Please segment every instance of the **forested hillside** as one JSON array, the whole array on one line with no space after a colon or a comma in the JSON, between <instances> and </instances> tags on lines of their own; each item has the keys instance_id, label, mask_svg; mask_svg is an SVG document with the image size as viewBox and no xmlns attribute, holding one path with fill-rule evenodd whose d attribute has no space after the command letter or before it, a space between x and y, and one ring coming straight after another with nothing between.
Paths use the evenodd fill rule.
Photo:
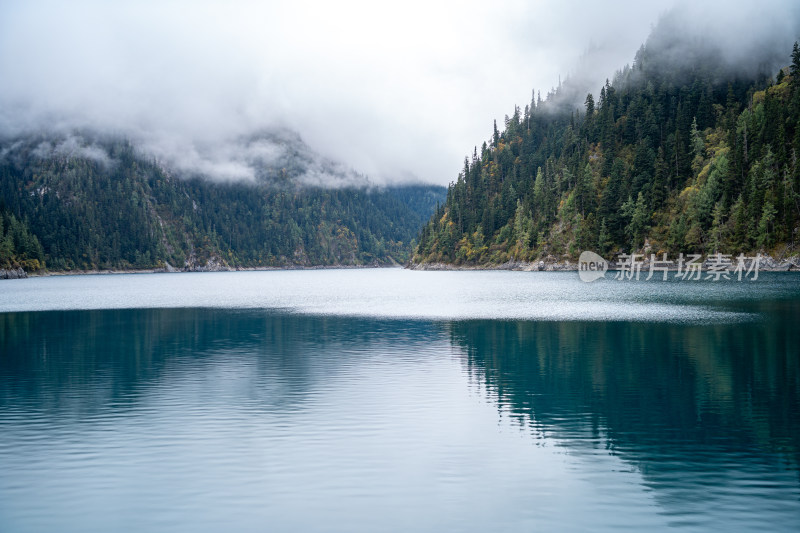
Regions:
<instances>
[{"instance_id":1,"label":"forested hillside","mask_svg":"<svg viewBox=\"0 0 800 533\"><path fill-rule=\"evenodd\" d=\"M764 252L779 256L796 252L800 218L800 49L786 50L784 70L754 56L746 68L734 68L719 50L697 47L691 57L677 57L664 31L654 34L636 55L634 65L625 68L601 88L597 98L588 93L579 108L569 96L572 86L559 87L543 101L536 98L522 110L516 107L500 132L496 125L491 139L465 160L463 170L449 188L447 199L423 229L413 261L480 265L578 256L582 250L594 250L608 257L623 251L710 253Z\"/></svg>"},{"instance_id":2,"label":"forested hillside","mask_svg":"<svg viewBox=\"0 0 800 533\"><path fill-rule=\"evenodd\" d=\"M8 210L0 204L0 270L15 268L22 268L27 271L38 271L44 266L44 254L43 249L36 236L31 233L26 224L20 221Z\"/></svg>"},{"instance_id":3,"label":"forested hillside","mask_svg":"<svg viewBox=\"0 0 800 533\"><path fill-rule=\"evenodd\" d=\"M46 136L31 136L0 143L0 267L21 267L35 271L45 265L49 270L148 268L171 267L192 269L237 267L386 264L407 261L415 243L414 238L444 196L445 188L428 186L376 187L366 183L327 188L301 183L300 176L308 163L305 151L278 169L266 169L256 181L216 182L201 176L179 176L124 140L69 137L69 149L52 150L59 141Z\"/></svg>"}]
</instances>

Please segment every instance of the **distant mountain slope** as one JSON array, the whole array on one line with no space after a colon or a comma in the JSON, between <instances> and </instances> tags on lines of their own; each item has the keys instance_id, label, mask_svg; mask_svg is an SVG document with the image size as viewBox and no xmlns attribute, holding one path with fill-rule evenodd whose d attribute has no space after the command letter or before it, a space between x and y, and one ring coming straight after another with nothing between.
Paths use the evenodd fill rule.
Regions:
<instances>
[{"instance_id":1,"label":"distant mountain slope","mask_svg":"<svg viewBox=\"0 0 800 533\"><path fill-rule=\"evenodd\" d=\"M0 246L0 264L34 269L42 263L52 270L171 267L193 269L232 267L388 264L407 261L419 229L444 198L445 188L432 186L375 187L364 177L313 154L296 136L282 136L283 146L272 137L254 148L263 138L249 139L243 146L240 161L256 170L253 178L220 182L204 178L201 171L179 177L174 170L136 149L129 141L100 139L88 135L30 136L0 142L0 212L8 234L12 226L18 246ZM331 185L327 189L314 184L324 182Z\"/></svg>"},{"instance_id":2,"label":"distant mountain slope","mask_svg":"<svg viewBox=\"0 0 800 533\"><path fill-rule=\"evenodd\" d=\"M800 222L800 49L787 50L780 64L792 67L779 70L774 59L755 52L738 63L723 62L724 52L703 42L677 43L667 27L660 27L637 55L633 68L625 68L601 88L597 101L591 93L579 107L564 97L573 90L556 91L544 102L516 109L501 132L496 126L490 142L474 152L449 190L447 199L423 229L414 262L485 265L568 257L575 259L582 250L593 250L609 256L623 251L729 253L764 251L777 255L796 252Z\"/></svg>"}]
</instances>

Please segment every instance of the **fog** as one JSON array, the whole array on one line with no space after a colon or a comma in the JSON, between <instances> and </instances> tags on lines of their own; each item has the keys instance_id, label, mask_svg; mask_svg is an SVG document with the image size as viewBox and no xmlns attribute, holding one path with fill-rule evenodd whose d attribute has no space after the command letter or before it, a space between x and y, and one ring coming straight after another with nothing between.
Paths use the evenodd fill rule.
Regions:
<instances>
[{"instance_id":1,"label":"fog","mask_svg":"<svg viewBox=\"0 0 800 533\"><path fill-rule=\"evenodd\" d=\"M445 184L457 177L465 156L490 136L493 122L530 102L533 89L543 96L565 78L596 93L604 80L632 59L661 16L671 12L673 31L687 31L686 42L701 33L721 44L733 63L747 58L753 47L783 46L797 38L798 8L790 1L750 4L617 1L591 3L548 0L370 2L366 1L220 2L174 1L123 3L95 1L49 2L7 0L0 4L0 135L47 131L69 133L78 128L128 137L148 152L176 168L223 179L250 179L259 163L278 163L286 157L287 143L276 142L274 134L254 140L253 133L294 130L319 157L316 179L324 183L327 168L345 168L354 176L366 174L376 183L415 181ZM69 138L41 149L57 151L84 149ZM93 150L88 156L103 158Z\"/></svg>"}]
</instances>

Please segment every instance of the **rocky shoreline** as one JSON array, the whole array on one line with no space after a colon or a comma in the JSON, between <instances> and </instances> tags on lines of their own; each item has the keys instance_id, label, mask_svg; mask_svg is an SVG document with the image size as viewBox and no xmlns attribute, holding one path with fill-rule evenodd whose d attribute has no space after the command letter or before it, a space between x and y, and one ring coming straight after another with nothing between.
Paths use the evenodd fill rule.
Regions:
<instances>
[{"instance_id":1,"label":"rocky shoreline","mask_svg":"<svg viewBox=\"0 0 800 533\"><path fill-rule=\"evenodd\" d=\"M390 264L371 263L362 265L345 264L341 265L298 265L251 267L232 267L225 264L214 262L210 262L205 265L177 268L169 264L159 268L141 269L109 269L54 271L48 271L28 273L21 269L6 271L0 269L0 279L18 279L30 277L64 276L77 275L104 275L127 274L176 273L207 272L230 272L302 270L347 269L378 268L394 268L402 266L396 263ZM9 272L8 277L3 277L4 272Z\"/></svg>"},{"instance_id":2,"label":"rocky shoreline","mask_svg":"<svg viewBox=\"0 0 800 533\"><path fill-rule=\"evenodd\" d=\"M476 265L458 265L438 262L434 263L411 263L406 267L412 270L441 271L480 270L538 271L579 271L578 262L567 259L558 260L551 256L539 261L530 262L526 261L510 261L500 264L493 263ZM788 271L800 271L800 254L786 259L779 260L767 255L762 255L759 265L759 271L767 272ZM650 267L649 258L642 263L641 272L647 272ZM620 265L609 261L608 270L620 270ZM702 263L701 271L707 271L711 261L707 260ZM667 270L675 271L678 267L671 267Z\"/></svg>"},{"instance_id":3,"label":"rocky shoreline","mask_svg":"<svg viewBox=\"0 0 800 533\"><path fill-rule=\"evenodd\" d=\"M167 263L164 267L147 269L114 269L92 270L50 271L27 273L22 268L12 269L0 269L0 279L24 279L30 277L77 275L144 274L151 273L214 272L255 271L347 269L378 268L390 268L402 266L398 264L384 264L375 262L362 265L343 264L329 265L295 265L252 267L232 267L220 261L209 261L204 265L196 265L177 268ZM528 272L537 271L555 272L560 271L579 271L578 262L568 259L558 260L551 256L539 261L509 261L499 264L492 263L476 265L463 264L459 265L438 262L434 263L410 263L404 266L409 270L426 271L482 271L491 270L524 271ZM800 254L786 259L778 260L770 256L762 256L758 271L768 272L777 271L800 271ZM646 273L649 269L650 263L649 259L642 263L641 271ZM619 270L620 266L610 261L608 270ZM703 262L702 271L708 270L709 260ZM672 267L667 270L673 271L677 269Z\"/></svg>"},{"instance_id":4,"label":"rocky shoreline","mask_svg":"<svg viewBox=\"0 0 800 533\"><path fill-rule=\"evenodd\" d=\"M536 262L516 261L510 261L500 264L491 263L476 265L458 265L447 263L413 263L406 267L412 270L435 271L498 270L523 271L578 271L578 263L567 260L558 262L550 262L540 261Z\"/></svg>"}]
</instances>

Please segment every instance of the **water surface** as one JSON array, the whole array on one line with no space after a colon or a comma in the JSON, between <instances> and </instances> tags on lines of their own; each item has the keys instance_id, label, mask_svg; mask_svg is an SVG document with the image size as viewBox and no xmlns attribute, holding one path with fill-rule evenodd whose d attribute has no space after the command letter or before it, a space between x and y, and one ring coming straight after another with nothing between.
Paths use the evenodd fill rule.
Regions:
<instances>
[{"instance_id":1,"label":"water surface","mask_svg":"<svg viewBox=\"0 0 800 533\"><path fill-rule=\"evenodd\" d=\"M611 282L581 283L575 273L471 272L411 272L400 270L325 271L57 277L2 282L0 299L0 530L5 531L583 531L664 529L796 531L800 523L800 278L791 273L764 274L756 283Z\"/></svg>"}]
</instances>

